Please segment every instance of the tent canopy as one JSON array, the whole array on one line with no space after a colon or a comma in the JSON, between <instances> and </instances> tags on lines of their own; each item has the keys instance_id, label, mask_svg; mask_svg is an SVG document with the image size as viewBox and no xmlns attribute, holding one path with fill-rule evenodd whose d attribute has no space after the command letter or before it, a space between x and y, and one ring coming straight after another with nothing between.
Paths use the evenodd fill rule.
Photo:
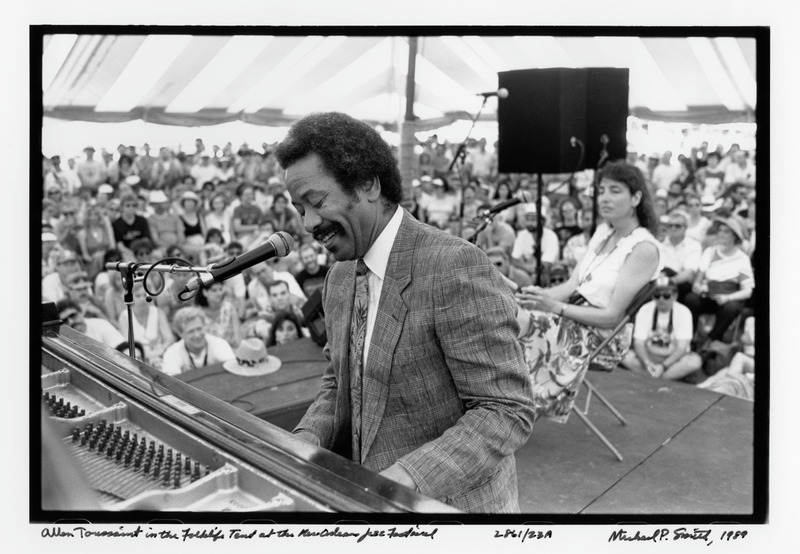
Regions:
<instances>
[{"instance_id":1,"label":"tent canopy","mask_svg":"<svg viewBox=\"0 0 800 554\"><path fill-rule=\"evenodd\" d=\"M309 36L140 34L58 34L44 34L42 64L43 116L61 119L100 122L144 121L190 127L237 121L281 127L310 112L336 110L395 130L405 111L406 74L409 58L409 39L398 36ZM630 70L629 114L649 120L715 123L753 121L756 102L756 39L747 37L527 36L492 36L420 36L415 61L416 88L414 109L418 129L434 129L461 119L470 119L480 110L482 99L477 93L497 90L499 71L540 68L624 67ZM497 99L489 98L481 119L494 119Z\"/></svg>"}]
</instances>

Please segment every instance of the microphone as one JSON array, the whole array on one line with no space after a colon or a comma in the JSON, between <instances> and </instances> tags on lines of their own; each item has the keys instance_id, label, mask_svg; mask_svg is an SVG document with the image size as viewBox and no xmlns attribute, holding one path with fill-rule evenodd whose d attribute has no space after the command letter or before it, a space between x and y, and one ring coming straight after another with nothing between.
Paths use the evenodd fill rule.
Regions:
<instances>
[{"instance_id":1,"label":"microphone","mask_svg":"<svg viewBox=\"0 0 800 554\"><path fill-rule=\"evenodd\" d=\"M499 98L504 99L508 97L509 93L508 89L503 87L495 91L485 92L476 93L477 96L482 96L485 98L496 96Z\"/></svg>"},{"instance_id":2,"label":"microphone","mask_svg":"<svg viewBox=\"0 0 800 554\"><path fill-rule=\"evenodd\" d=\"M528 191L521 191L516 194L514 198L501 202L488 209L487 214L495 214L505 210L506 209L521 203L530 203L535 201L533 197Z\"/></svg>"},{"instance_id":3,"label":"microphone","mask_svg":"<svg viewBox=\"0 0 800 554\"><path fill-rule=\"evenodd\" d=\"M202 287L206 287L213 283L220 283L263 261L276 257L283 257L293 250L294 240L290 235L284 232L277 232L269 237L268 241L239 256L228 258L212 265L209 272L188 282L178 296L180 299L183 295L197 290Z\"/></svg>"}]
</instances>

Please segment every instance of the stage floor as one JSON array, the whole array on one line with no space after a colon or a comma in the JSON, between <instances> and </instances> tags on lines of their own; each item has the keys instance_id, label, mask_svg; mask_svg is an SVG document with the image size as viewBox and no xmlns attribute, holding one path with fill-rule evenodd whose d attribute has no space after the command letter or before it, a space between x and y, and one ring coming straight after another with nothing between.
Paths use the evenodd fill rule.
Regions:
<instances>
[{"instance_id":1,"label":"stage floor","mask_svg":"<svg viewBox=\"0 0 800 554\"><path fill-rule=\"evenodd\" d=\"M620 462L574 413L565 425L545 420L536 423L531 438L516 454L521 512L535 514L695 514L750 514L753 510L753 403L701 389L689 384L663 381L617 369L612 372L589 372L588 379L624 416L628 425L621 425L596 397L591 400L589 417L623 455ZM583 407L585 388L577 399Z\"/></svg>"}]
</instances>

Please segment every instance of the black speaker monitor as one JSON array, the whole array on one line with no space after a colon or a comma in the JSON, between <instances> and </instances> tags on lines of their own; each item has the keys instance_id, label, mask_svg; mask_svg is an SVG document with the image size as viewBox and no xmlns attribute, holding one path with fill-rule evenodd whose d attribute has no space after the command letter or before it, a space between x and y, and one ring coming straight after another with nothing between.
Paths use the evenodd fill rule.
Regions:
<instances>
[{"instance_id":1,"label":"black speaker monitor","mask_svg":"<svg viewBox=\"0 0 800 554\"><path fill-rule=\"evenodd\" d=\"M327 340L327 336L325 324L324 313L322 304L321 289L317 289L307 300L301 308L305 324L309 330L312 340L320 346L324 346Z\"/></svg>"},{"instance_id":2,"label":"black speaker monitor","mask_svg":"<svg viewBox=\"0 0 800 554\"><path fill-rule=\"evenodd\" d=\"M503 173L565 173L596 166L602 146L600 139L605 134L608 138L609 159L624 158L627 147L626 139L628 107L628 69L610 68L570 69L566 68L551 68L507 71L499 73L499 87L508 89L509 96L498 101L498 170ZM573 137L582 141L586 149L584 160L579 164L581 151L570 142Z\"/></svg>"}]
</instances>

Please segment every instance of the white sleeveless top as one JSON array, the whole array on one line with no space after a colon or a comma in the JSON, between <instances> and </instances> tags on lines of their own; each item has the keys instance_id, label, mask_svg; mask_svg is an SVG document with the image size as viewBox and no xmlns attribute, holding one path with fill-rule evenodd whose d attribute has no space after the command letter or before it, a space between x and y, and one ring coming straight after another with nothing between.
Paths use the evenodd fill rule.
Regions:
<instances>
[{"instance_id":1,"label":"white sleeveless top","mask_svg":"<svg viewBox=\"0 0 800 554\"><path fill-rule=\"evenodd\" d=\"M144 327L140 324L138 319L134 316L132 318L134 334L134 340L141 343L144 347L150 347L159 341L158 310L157 306L150 306L149 308L147 321ZM122 311L120 318L127 318L127 313Z\"/></svg>"},{"instance_id":2,"label":"white sleeveless top","mask_svg":"<svg viewBox=\"0 0 800 554\"><path fill-rule=\"evenodd\" d=\"M608 253L598 255L597 253L613 232L613 228L603 222L596 230L589 243L586 253L575 269L579 279L579 285L577 291L592 305L599 308L604 308L608 306L619 276L620 271L632 249L639 243L648 242L655 245L659 254L659 260L657 266L649 280L655 279L663 268L663 257L660 244L646 228L638 227L628 235L619 240L615 247Z\"/></svg>"}]
</instances>

